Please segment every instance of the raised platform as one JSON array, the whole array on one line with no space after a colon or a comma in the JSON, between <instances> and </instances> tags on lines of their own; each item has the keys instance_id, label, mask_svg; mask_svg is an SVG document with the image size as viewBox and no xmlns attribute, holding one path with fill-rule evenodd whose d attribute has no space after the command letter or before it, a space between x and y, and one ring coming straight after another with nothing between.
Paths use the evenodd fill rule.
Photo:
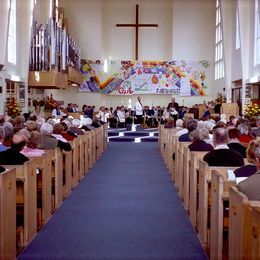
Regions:
<instances>
[{"instance_id":1,"label":"raised platform","mask_svg":"<svg viewBox=\"0 0 260 260\"><path fill-rule=\"evenodd\" d=\"M158 142L158 130L157 128L151 129L143 129L138 125L133 125L131 128L127 127L128 128L114 129L109 129L108 132L108 136L109 142L133 142L137 143L144 142ZM131 129L133 130L128 130Z\"/></svg>"}]
</instances>

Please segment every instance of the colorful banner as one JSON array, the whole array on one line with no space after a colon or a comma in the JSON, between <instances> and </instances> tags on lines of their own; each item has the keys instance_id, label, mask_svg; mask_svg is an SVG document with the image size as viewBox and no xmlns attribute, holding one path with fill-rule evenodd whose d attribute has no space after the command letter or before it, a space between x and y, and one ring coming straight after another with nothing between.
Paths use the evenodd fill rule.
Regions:
<instances>
[{"instance_id":1,"label":"colorful banner","mask_svg":"<svg viewBox=\"0 0 260 260\"><path fill-rule=\"evenodd\" d=\"M109 60L99 61L81 60L81 68L84 79L83 83L79 88L79 92L91 92L114 95L151 94L171 94L185 96L202 96L207 95L208 81L210 73L209 68L209 62L205 60L203 61L113 61Z\"/></svg>"}]
</instances>

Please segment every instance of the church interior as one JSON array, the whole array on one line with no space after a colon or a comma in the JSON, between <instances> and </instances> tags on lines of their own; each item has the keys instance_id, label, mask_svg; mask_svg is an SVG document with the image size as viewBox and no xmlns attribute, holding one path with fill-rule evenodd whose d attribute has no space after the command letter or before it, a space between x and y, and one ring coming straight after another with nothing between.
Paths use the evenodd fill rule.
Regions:
<instances>
[{"instance_id":1,"label":"church interior","mask_svg":"<svg viewBox=\"0 0 260 260\"><path fill-rule=\"evenodd\" d=\"M260 183L260 76L260 0L23 0L0 0L0 233L0 259L200 259L260 259L260 194L255 189Z\"/></svg>"}]
</instances>

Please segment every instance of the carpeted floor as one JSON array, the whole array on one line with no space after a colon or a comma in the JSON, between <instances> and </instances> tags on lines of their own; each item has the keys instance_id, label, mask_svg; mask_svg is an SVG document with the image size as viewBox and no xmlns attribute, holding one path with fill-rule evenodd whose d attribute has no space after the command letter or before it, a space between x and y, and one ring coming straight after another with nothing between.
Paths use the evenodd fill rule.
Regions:
<instances>
[{"instance_id":1,"label":"carpeted floor","mask_svg":"<svg viewBox=\"0 0 260 260\"><path fill-rule=\"evenodd\" d=\"M207 259L171 181L158 150L158 143L110 143L108 148L104 154L89 172L87 176L64 202L44 228L38 234L32 243L28 246L19 259L129 259Z\"/></svg>"}]
</instances>

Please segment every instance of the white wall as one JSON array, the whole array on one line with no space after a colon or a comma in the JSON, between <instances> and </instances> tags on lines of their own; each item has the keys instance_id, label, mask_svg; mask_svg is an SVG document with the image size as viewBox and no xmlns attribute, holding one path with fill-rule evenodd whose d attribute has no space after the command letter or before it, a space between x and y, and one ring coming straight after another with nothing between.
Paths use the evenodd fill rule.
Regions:
<instances>
[{"instance_id":1,"label":"white wall","mask_svg":"<svg viewBox=\"0 0 260 260\"><path fill-rule=\"evenodd\" d=\"M69 26L69 30L82 48L82 57L88 59L110 59L129 60L134 59L135 35L133 28L117 28L116 23L131 23L135 22L135 5L139 3L139 13L140 17L139 22L144 23L157 23L159 28L148 28L140 29L139 36L139 58L143 60L164 60L177 59L200 60L206 59L213 60L214 50L213 45L215 33L215 0L201 0L195 3L188 0L133 0L129 1L121 0L78 0L74 1L68 0L60 0L60 5L65 8L65 16L68 20ZM88 93L78 93L77 88L69 87L70 90L62 91L55 91L59 97L61 94L67 102L77 102L81 105L86 104L113 106L122 105L122 99L124 104L128 104L129 99L135 100L136 96L130 97L112 96L100 95ZM163 105L168 104L171 95L143 95L143 99L147 105ZM180 97L176 96L177 102L190 106L196 103L200 103L204 100L210 100L211 96L203 97ZM211 64L211 71L209 83L211 90L212 84L213 68Z\"/></svg>"},{"instance_id":2,"label":"white wall","mask_svg":"<svg viewBox=\"0 0 260 260\"><path fill-rule=\"evenodd\" d=\"M139 23L149 23L158 24L158 28L139 28L139 60L158 60L171 59L172 22L172 14L171 10L172 2L171 0L161 0L163 1L153 0L127 1L117 0L106 0L102 2L102 24L103 58L108 58L112 55L112 59L127 60L131 60L135 59L135 28L122 28L116 27L116 24L129 23L135 23L135 17L136 9L135 4L139 4Z\"/></svg>"},{"instance_id":3,"label":"white wall","mask_svg":"<svg viewBox=\"0 0 260 260\"><path fill-rule=\"evenodd\" d=\"M81 55L83 58L94 59L101 59L101 44L102 40L101 23L102 18L101 17L101 0L60 0L60 6L64 8L65 17L68 21L68 31L70 35L74 38L81 48Z\"/></svg>"}]
</instances>

